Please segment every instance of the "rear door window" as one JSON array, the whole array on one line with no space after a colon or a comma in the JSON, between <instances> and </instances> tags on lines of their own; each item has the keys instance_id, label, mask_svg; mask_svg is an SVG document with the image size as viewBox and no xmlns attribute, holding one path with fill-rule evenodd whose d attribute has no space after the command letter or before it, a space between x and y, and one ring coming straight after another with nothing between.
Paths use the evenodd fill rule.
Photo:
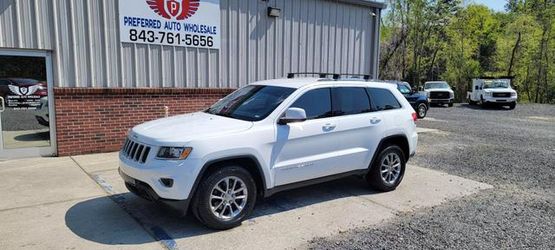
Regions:
<instances>
[{"instance_id":1,"label":"rear door window","mask_svg":"<svg viewBox=\"0 0 555 250\"><path fill-rule=\"evenodd\" d=\"M309 120L323 118L332 116L332 114L331 88L322 88L308 91L304 94L291 105L292 108L300 108L304 109Z\"/></svg>"},{"instance_id":2,"label":"rear door window","mask_svg":"<svg viewBox=\"0 0 555 250\"><path fill-rule=\"evenodd\" d=\"M366 113L372 111L370 100L365 88L359 87L338 87L333 89L333 95L334 113L339 116Z\"/></svg>"},{"instance_id":3,"label":"rear door window","mask_svg":"<svg viewBox=\"0 0 555 250\"><path fill-rule=\"evenodd\" d=\"M402 107L399 102L396 98L388 89L374 88L368 88L367 90L370 97L374 106L374 110L379 111L398 109Z\"/></svg>"}]
</instances>

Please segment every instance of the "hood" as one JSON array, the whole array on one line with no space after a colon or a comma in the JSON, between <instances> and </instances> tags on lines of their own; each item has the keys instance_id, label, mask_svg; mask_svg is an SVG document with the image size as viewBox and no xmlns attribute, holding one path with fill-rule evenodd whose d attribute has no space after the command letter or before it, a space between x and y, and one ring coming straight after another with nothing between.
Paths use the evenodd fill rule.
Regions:
<instances>
[{"instance_id":1,"label":"hood","mask_svg":"<svg viewBox=\"0 0 555 250\"><path fill-rule=\"evenodd\" d=\"M434 88L430 89L423 90L426 92L448 92L453 93L455 92L451 89L445 89L437 88Z\"/></svg>"},{"instance_id":2,"label":"hood","mask_svg":"<svg viewBox=\"0 0 555 250\"><path fill-rule=\"evenodd\" d=\"M133 128L130 133L133 138L145 143L153 145L158 145L163 144L168 146L172 146L197 139L209 137L214 137L223 134L233 133L246 130L252 127L253 123L246 121L208 114L203 112L187 114L151 121L141 124Z\"/></svg>"},{"instance_id":3,"label":"hood","mask_svg":"<svg viewBox=\"0 0 555 250\"><path fill-rule=\"evenodd\" d=\"M493 89L486 89L482 90L485 92L494 93L516 93L516 91L511 88L497 88Z\"/></svg>"}]
</instances>

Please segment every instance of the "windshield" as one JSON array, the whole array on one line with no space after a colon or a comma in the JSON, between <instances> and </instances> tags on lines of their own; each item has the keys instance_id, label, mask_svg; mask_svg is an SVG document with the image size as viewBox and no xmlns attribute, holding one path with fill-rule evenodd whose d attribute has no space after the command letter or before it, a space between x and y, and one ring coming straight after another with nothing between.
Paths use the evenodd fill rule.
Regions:
<instances>
[{"instance_id":1,"label":"windshield","mask_svg":"<svg viewBox=\"0 0 555 250\"><path fill-rule=\"evenodd\" d=\"M222 99L205 111L207 113L248 121L259 121L264 119L292 93L296 90L292 88L279 87L271 86L249 85L236 91Z\"/></svg>"},{"instance_id":2,"label":"windshield","mask_svg":"<svg viewBox=\"0 0 555 250\"><path fill-rule=\"evenodd\" d=\"M445 82L428 82L427 84L426 82L424 88L427 89L448 89L450 88L448 84Z\"/></svg>"},{"instance_id":3,"label":"windshield","mask_svg":"<svg viewBox=\"0 0 555 250\"><path fill-rule=\"evenodd\" d=\"M509 88L509 81L507 80L494 80L492 81L486 81L485 80L483 89L492 89L505 88Z\"/></svg>"}]
</instances>

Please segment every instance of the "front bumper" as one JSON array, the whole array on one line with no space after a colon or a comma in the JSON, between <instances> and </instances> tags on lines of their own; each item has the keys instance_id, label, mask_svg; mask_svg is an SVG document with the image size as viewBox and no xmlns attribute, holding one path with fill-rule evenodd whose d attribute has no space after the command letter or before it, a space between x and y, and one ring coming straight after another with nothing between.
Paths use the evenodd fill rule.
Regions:
<instances>
[{"instance_id":1,"label":"front bumper","mask_svg":"<svg viewBox=\"0 0 555 250\"><path fill-rule=\"evenodd\" d=\"M430 99L430 103L433 104L450 104L454 102L454 99Z\"/></svg>"},{"instance_id":2,"label":"front bumper","mask_svg":"<svg viewBox=\"0 0 555 250\"><path fill-rule=\"evenodd\" d=\"M122 177L125 183L126 188L131 192L138 196L150 201L159 202L167 206L176 211L179 211L181 215L186 215L189 205L190 199L180 200L174 200L161 198L148 184L141 181L133 178L129 176L124 173L119 169L120 176Z\"/></svg>"},{"instance_id":3,"label":"front bumper","mask_svg":"<svg viewBox=\"0 0 555 250\"><path fill-rule=\"evenodd\" d=\"M163 199L176 200L185 200L190 198L190 194L201 167L200 160L196 159L189 159L182 161L174 161L150 160L145 163L141 163L131 160L120 153L119 160L120 171L127 176L147 184L154 192L157 196ZM170 187L166 186L162 181L163 178L172 179L174 184Z\"/></svg>"},{"instance_id":4,"label":"front bumper","mask_svg":"<svg viewBox=\"0 0 555 250\"><path fill-rule=\"evenodd\" d=\"M484 97L484 102L489 103L494 103L507 104L514 103L518 100L517 99L516 97L508 97L504 98L500 97Z\"/></svg>"}]
</instances>

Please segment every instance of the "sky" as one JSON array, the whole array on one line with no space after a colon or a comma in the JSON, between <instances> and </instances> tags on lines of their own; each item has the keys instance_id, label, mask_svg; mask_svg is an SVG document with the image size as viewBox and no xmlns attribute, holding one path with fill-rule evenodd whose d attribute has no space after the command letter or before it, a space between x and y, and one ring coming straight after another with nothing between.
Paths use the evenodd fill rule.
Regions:
<instances>
[{"instance_id":1,"label":"sky","mask_svg":"<svg viewBox=\"0 0 555 250\"><path fill-rule=\"evenodd\" d=\"M504 7L507 1L505 0L465 0L465 2L470 3L474 2L472 3L482 4L487 6L496 11L505 11ZM384 0L376 0L379 1L384 2Z\"/></svg>"},{"instance_id":2,"label":"sky","mask_svg":"<svg viewBox=\"0 0 555 250\"><path fill-rule=\"evenodd\" d=\"M504 7L506 3L506 0L474 0L474 2L479 4L483 4L497 11L504 11Z\"/></svg>"}]
</instances>

